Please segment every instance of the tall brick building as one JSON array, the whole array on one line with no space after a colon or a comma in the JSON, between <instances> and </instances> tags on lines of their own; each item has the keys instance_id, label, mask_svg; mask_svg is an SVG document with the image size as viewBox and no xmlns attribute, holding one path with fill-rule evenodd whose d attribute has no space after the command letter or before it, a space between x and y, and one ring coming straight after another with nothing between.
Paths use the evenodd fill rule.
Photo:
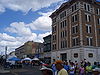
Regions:
<instances>
[{"instance_id":1,"label":"tall brick building","mask_svg":"<svg viewBox=\"0 0 100 75\"><path fill-rule=\"evenodd\" d=\"M88 61L92 62L96 61L100 61L100 58L97 56L100 56L100 2L98 2L95 0L69 0L69 1L64 3L54 12L50 15L50 16L52 20L52 51L51 55L52 59L70 60L73 61L80 61L86 59Z\"/></svg>"}]
</instances>

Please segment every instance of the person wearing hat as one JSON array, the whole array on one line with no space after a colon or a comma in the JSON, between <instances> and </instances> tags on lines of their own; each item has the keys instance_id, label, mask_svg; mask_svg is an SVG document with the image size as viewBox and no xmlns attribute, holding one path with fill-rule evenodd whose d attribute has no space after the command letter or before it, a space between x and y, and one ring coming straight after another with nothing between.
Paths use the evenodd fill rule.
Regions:
<instances>
[{"instance_id":1,"label":"person wearing hat","mask_svg":"<svg viewBox=\"0 0 100 75\"><path fill-rule=\"evenodd\" d=\"M52 69L48 68L44 66L45 67L43 67L39 70L43 72L41 73L44 75L53 75L53 73Z\"/></svg>"},{"instance_id":2,"label":"person wearing hat","mask_svg":"<svg viewBox=\"0 0 100 75\"><path fill-rule=\"evenodd\" d=\"M63 62L60 60L58 60L55 62L56 68L58 71L58 75L68 75L68 73L63 67Z\"/></svg>"}]
</instances>

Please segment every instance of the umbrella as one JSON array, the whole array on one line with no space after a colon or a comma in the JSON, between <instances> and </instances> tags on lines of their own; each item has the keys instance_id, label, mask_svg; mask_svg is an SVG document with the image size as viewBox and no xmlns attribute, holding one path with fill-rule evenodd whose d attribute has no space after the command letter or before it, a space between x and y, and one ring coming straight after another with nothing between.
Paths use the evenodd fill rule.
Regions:
<instances>
[{"instance_id":1,"label":"umbrella","mask_svg":"<svg viewBox=\"0 0 100 75\"><path fill-rule=\"evenodd\" d=\"M40 59L36 58L31 59L33 60L37 60L38 61Z\"/></svg>"},{"instance_id":2,"label":"umbrella","mask_svg":"<svg viewBox=\"0 0 100 75\"><path fill-rule=\"evenodd\" d=\"M29 58L26 58L22 59L22 61L29 61L33 60Z\"/></svg>"},{"instance_id":3,"label":"umbrella","mask_svg":"<svg viewBox=\"0 0 100 75\"><path fill-rule=\"evenodd\" d=\"M16 57L13 57L7 60L12 61L19 61L22 60Z\"/></svg>"}]
</instances>

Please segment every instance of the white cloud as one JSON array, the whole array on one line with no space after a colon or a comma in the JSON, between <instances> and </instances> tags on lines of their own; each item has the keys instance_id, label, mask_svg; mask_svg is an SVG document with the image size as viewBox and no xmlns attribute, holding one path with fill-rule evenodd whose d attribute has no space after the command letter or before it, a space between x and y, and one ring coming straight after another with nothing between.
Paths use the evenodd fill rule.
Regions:
<instances>
[{"instance_id":1,"label":"white cloud","mask_svg":"<svg viewBox=\"0 0 100 75\"><path fill-rule=\"evenodd\" d=\"M9 35L5 33L1 34L0 32L0 35L3 37L0 37L0 46L9 46L9 50L7 51L11 51L16 48L20 46L26 42L28 41L43 42L43 37L47 36L47 35L51 34L51 18L50 20L49 15L53 12L49 12L45 13L39 12L39 13L41 16L31 23L27 24L26 24L23 22L14 22L10 24L10 27L7 27L5 30L11 33L17 34L17 36L16 37L12 36ZM34 30L47 31L46 33L42 33L41 35L41 32L38 34L31 31Z\"/></svg>"},{"instance_id":2,"label":"white cloud","mask_svg":"<svg viewBox=\"0 0 100 75\"><path fill-rule=\"evenodd\" d=\"M6 7L7 8L8 8L15 11L19 11L26 12L30 10L31 9L34 11L38 10L45 7L49 7L51 4L56 3L60 1L63 1L61 0L0 0L0 8L3 8L1 9L0 10L0 12L4 12Z\"/></svg>"},{"instance_id":3,"label":"white cloud","mask_svg":"<svg viewBox=\"0 0 100 75\"><path fill-rule=\"evenodd\" d=\"M1 34L0 32L0 38L1 40L12 41L16 41L16 38L12 36L8 35L5 33Z\"/></svg>"},{"instance_id":4,"label":"white cloud","mask_svg":"<svg viewBox=\"0 0 100 75\"><path fill-rule=\"evenodd\" d=\"M18 34L18 35L22 36L25 35L23 36L27 36L31 35L32 32L31 31L29 27L28 28L24 22L18 22L20 23L16 22L13 22L15 23L11 23L9 28L8 26L6 29L6 31L7 31Z\"/></svg>"},{"instance_id":5,"label":"white cloud","mask_svg":"<svg viewBox=\"0 0 100 75\"><path fill-rule=\"evenodd\" d=\"M20 36L14 37L9 35L5 33L1 34L3 33L0 33L0 52L2 53L3 52L4 54L5 50L5 46L8 46L8 53L10 53L10 52L15 50L15 48L17 48L24 44L25 42L30 41L39 42L43 42L43 37L44 37L48 35L52 33L51 32L47 32L43 34L38 34L38 35L35 33L31 33L31 35L27 36L22 35L24 36ZM13 40L13 41L12 42L12 40Z\"/></svg>"},{"instance_id":6,"label":"white cloud","mask_svg":"<svg viewBox=\"0 0 100 75\"><path fill-rule=\"evenodd\" d=\"M1 13L5 12L5 8L1 5L0 6L0 11Z\"/></svg>"},{"instance_id":7,"label":"white cloud","mask_svg":"<svg viewBox=\"0 0 100 75\"><path fill-rule=\"evenodd\" d=\"M14 22L10 24L10 27L7 27L5 30L9 32L15 33L21 36L22 35L26 35L24 36L29 35L27 36L32 35L31 32L32 34L31 30L38 30L47 31L51 31L51 26L52 22L50 17L48 16L53 12L49 12L45 13L40 12L38 13L42 16L39 17L34 21L28 24L26 24L23 22ZM30 30L30 28L31 28L31 29Z\"/></svg>"},{"instance_id":8,"label":"white cloud","mask_svg":"<svg viewBox=\"0 0 100 75\"><path fill-rule=\"evenodd\" d=\"M38 37L37 37L39 42L43 42L43 37L44 37L51 34L51 32L47 32L43 34L39 34Z\"/></svg>"},{"instance_id":9,"label":"white cloud","mask_svg":"<svg viewBox=\"0 0 100 75\"><path fill-rule=\"evenodd\" d=\"M43 15L41 16L34 21L32 23L28 24L31 28L33 30L39 30L50 31L51 30L51 26L52 22L50 17L49 17L52 12L42 13L42 12L38 14Z\"/></svg>"}]
</instances>

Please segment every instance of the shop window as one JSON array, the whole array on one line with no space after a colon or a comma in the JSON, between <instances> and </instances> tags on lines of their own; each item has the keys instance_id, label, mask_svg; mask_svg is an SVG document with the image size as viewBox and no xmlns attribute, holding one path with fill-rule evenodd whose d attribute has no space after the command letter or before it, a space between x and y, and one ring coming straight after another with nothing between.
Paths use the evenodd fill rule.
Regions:
<instances>
[{"instance_id":1,"label":"shop window","mask_svg":"<svg viewBox=\"0 0 100 75\"><path fill-rule=\"evenodd\" d=\"M94 57L93 56L93 53L89 53L88 56L90 58Z\"/></svg>"},{"instance_id":2,"label":"shop window","mask_svg":"<svg viewBox=\"0 0 100 75\"><path fill-rule=\"evenodd\" d=\"M78 53L74 53L74 58L78 58Z\"/></svg>"}]
</instances>

